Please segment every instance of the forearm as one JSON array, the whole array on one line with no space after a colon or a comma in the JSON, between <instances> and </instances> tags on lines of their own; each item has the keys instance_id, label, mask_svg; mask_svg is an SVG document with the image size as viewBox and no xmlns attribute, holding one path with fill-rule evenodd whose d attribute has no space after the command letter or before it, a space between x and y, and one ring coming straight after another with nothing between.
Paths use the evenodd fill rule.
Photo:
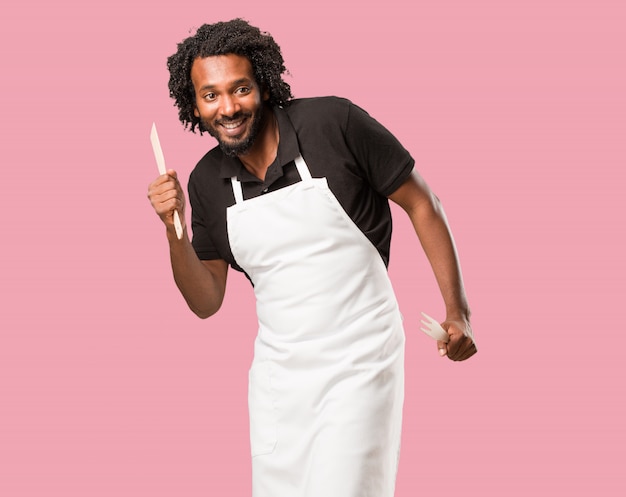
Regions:
<instances>
[{"instance_id":1,"label":"forearm","mask_svg":"<svg viewBox=\"0 0 626 497\"><path fill-rule=\"evenodd\" d=\"M170 249L170 255L171 265L175 282L189 307L195 314L204 319L216 313L219 309L223 300L225 289L227 266L224 261L201 261L197 256L189 240L186 228L183 238L178 240L175 234L168 230L168 238Z\"/></svg>"},{"instance_id":2,"label":"forearm","mask_svg":"<svg viewBox=\"0 0 626 497\"><path fill-rule=\"evenodd\" d=\"M447 319L469 319L470 311L464 287L461 269L453 237L448 225L446 217L440 202L432 193L430 202L425 202L415 207L409 215L424 251L431 265L446 307Z\"/></svg>"},{"instance_id":3,"label":"forearm","mask_svg":"<svg viewBox=\"0 0 626 497\"><path fill-rule=\"evenodd\" d=\"M460 265L454 241L444 212L440 202L417 172L413 171L410 176L389 198L402 207L408 214L435 275L446 307L446 319L442 325L450 338L447 342L437 341L440 355L446 356L455 361L466 360L477 352L469 319L470 311L465 292Z\"/></svg>"}]
</instances>

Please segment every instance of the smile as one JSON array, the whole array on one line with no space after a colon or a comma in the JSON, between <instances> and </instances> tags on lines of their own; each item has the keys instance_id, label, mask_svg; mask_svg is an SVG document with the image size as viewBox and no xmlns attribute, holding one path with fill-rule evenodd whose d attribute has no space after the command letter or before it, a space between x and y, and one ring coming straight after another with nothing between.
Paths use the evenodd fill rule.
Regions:
<instances>
[{"instance_id":1,"label":"smile","mask_svg":"<svg viewBox=\"0 0 626 497\"><path fill-rule=\"evenodd\" d=\"M240 126L243 122L243 120L240 120L240 121L224 123L221 123L221 127L222 126L227 129L234 129Z\"/></svg>"},{"instance_id":2,"label":"smile","mask_svg":"<svg viewBox=\"0 0 626 497\"><path fill-rule=\"evenodd\" d=\"M219 121L217 124L221 127L223 135L230 138L236 138L240 135L245 132L245 128L247 120L247 117L243 117L234 121Z\"/></svg>"}]
</instances>

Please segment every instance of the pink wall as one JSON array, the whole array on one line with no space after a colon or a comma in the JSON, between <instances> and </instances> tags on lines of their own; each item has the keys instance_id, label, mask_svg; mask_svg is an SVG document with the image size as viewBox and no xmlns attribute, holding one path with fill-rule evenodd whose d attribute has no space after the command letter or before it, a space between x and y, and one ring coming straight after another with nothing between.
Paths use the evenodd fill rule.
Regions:
<instances>
[{"instance_id":1,"label":"pink wall","mask_svg":"<svg viewBox=\"0 0 626 497\"><path fill-rule=\"evenodd\" d=\"M443 308L420 248L403 215L398 211L390 271L405 315L407 334L407 399L397 497L626 496L623 468L626 444L623 351L626 345L622 312L625 285L624 238L626 139L625 9L619 1L543 1L332 2L240 1L227 6L191 0L134 3L113 0L94 7L87 2L33 2L1 8L2 77L0 81L3 225L0 290L0 495L10 497L97 497L248 496L250 487L245 387L255 328L253 297L245 279L231 272L226 304L218 316L202 322L188 312L171 279L164 231L146 199L147 184L157 175L149 139L150 125L156 120L167 162L186 181L194 163L214 142L183 132L168 96L165 59L195 25L242 16L271 33L282 46L296 97L335 94L350 98L391 129L413 153L420 170L443 201L460 249L480 353L468 363L456 364L439 358L434 344L417 330L419 310L443 318Z\"/></svg>"}]
</instances>

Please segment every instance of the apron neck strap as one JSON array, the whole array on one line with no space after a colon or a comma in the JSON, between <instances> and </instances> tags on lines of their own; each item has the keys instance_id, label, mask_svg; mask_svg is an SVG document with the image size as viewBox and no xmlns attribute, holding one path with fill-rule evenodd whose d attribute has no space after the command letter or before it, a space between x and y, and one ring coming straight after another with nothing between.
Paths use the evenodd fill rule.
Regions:
<instances>
[{"instance_id":1,"label":"apron neck strap","mask_svg":"<svg viewBox=\"0 0 626 497\"><path fill-rule=\"evenodd\" d=\"M243 194L241 184L237 179L236 176L232 176L234 177L231 177L231 182L235 199L235 202L238 204L243 202Z\"/></svg>"},{"instance_id":2,"label":"apron neck strap","mask_svg":"<svg viewBox=\"0 0 626 497\"><path fill-rule=\"evenodd\" d=\"M295 164L299 174L302 180L308 180L312 179L310 172L301 154L295 158Z\"/></svg>"}]
</instances>

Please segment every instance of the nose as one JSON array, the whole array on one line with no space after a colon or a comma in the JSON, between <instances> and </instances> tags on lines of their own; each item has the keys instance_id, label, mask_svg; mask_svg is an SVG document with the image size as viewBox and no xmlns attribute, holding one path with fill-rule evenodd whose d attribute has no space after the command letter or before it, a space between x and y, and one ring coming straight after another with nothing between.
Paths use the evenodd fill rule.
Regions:
<instances>
[{"instance_id":1,"label":"nose","mask_svg":"<svg viewBox=\"0 0 626 497\"><path fill-rule=\"evenodd\" d=\"M231 117L235 115L240 109L240 105L232 95L227 94L221 97L221 103L220 112L223 117Z\"/></svg>"}]
</instances>

